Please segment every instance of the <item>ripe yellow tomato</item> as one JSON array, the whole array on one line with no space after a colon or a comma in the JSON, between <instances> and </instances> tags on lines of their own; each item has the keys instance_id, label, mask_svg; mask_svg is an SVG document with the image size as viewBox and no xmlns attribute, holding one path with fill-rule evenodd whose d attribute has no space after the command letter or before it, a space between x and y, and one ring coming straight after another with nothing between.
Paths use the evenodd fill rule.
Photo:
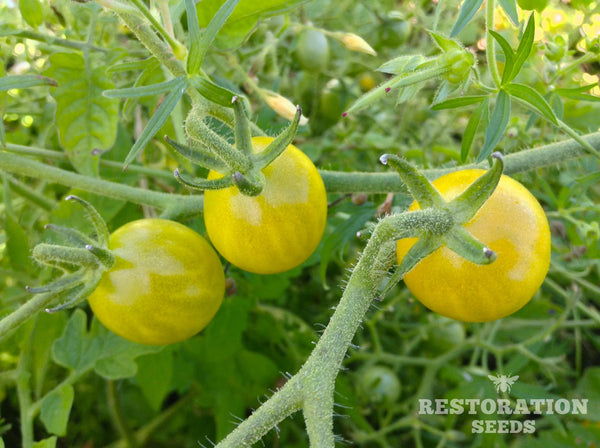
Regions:
<instances>
[{"instance_id":1,"label":"ripe yellow tomato","mask_svg":"<svg viewBox=\"0 0 600 448\"><path fill-rule=\"evenodd\" d=\"M497 260L488 265L477 265L466 260L447 248L442 247L424 259L412 270L404 276L405 284L416 298L428 308L444 316L466 322L486 322L510 315L525 305L541 286L549 267L551 247L549 225L543 209L532 194L521 184L513 179L503 175L494 193L465 227L473 236L497 253ZM434 181L434 185L446 200L451 200L464 191L472 182L483 174L484 170L462 170L445 175ZM416 239L400 239L397 244L397 256L400 263ZM415 210L420 207L414 202L409 209Z\"/></svg>"},{"instance_id":2,"label":"ripe yellow tomato","mask_svg":"<svg viewBox=\"0 0 600 448\"><path fill-rule=\"evenodd\" d=\"M116 258L115 264L103 274L99 286L87 300L96 317L110 330L124 338L141 344L162 345L182 341L198 333L212 320L223 300L225 288L225 279L222 264L216 252L204 238L189 228L177 222L160 219L143 219L128 223L111 234L108 247Z\"/></svg>"},{"instance_id":3,"label":"ripe yellow tomato","mask_svg":"<svg viewBox=\"0 0 600 448\"><path fill-rule=\"evenodd\" d=\"M289 145L280 156L262 170L265 177L265 186L260 195L253 197L244 195L236 187L204 192L204 215L208 236L219 253L235 266L253 273L268 274L283 272L300 265L311 255L318 245L324 232L327 215L327 201L325 188L319 173L310 159L295 146ZM273 139L269 137L254 137L252 141L254 153L262 152ZM211 171L207 179L219 179L223 174Z\"/></svg>"}]
</instances>

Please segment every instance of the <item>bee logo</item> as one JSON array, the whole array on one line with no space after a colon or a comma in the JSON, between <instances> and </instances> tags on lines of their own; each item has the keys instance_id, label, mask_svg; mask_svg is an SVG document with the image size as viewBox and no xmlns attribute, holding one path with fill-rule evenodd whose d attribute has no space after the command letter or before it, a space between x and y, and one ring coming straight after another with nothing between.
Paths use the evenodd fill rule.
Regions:
<instances>
[{"instance_id":1,"label":"bee logo","mask_svg":"<svg viewBox=\"0 0 600 448\"><path fill-rule=\"evenodd\" d=\"M495 376L493 375L488 375L488 377L494 384L496 388L497 392L509 392L513 384L518 380L519 376L518 375L511 377L503 374Z\"/></svg>"}]
</instances>

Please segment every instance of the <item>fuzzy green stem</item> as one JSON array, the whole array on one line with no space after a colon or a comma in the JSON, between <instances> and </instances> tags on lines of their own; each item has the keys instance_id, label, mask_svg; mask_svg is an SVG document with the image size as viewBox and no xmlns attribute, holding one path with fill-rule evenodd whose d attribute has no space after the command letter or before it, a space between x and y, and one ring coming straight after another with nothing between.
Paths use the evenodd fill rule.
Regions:
<instances>
[{"instance_id":1,"label":"fuzzy green stem","mask_svg":"<svg viewBox=\"0 0 600 448\"><path fill-rule=\"evenodd\" d=\"M156 19L148 9L144 3L139 0L130 0L139 10L144 16L154 27L164 39L168 42L172 49L178 50L182 45L174 39L172 35L168 33L161 23Z\"/></svg>"},{"instance_id":2,"label":"fuzzy green stem","mask_svg":"<svg viewBox=\"0 0 600 448\"><path fill-rule=\"evenodd\" d=\"M9 181L11 190L32 203L47 211L52 210L56 204L51 200L42 195L42 194L19 181L9 176L8 181Z\"/></svg>"},{"instance_id":3,"label":"fuzzy green stem","mask_svg":"<svg viewBox=\"0 0 600 448\"><path fill-rule=\"evenodd\" d=\"M204 199L200 196L190 196L164 193L143 189L91 177L64 170L22 157L0 151L0 169L15 174L41 179L58 184L80 189L105 196L150 206L165 210L175 210L187 216L201 213Z\"/></svg>"},{"instance_id":4,"label":"fuzzy green stem","mask_svg":"<svg viewBox=\"0 0 600 448\"><path fill-rule=\"evenodd\" d=\"M30 378L31 380L30 367L31 359L29 338L28 336L21 353L17 370L18 370L17 383L17 394L19 403L20 415L20 428L22 441L21 448L31 448L34 442L33 423L33 416L30 411L31 399L31 395Z\"/></svg>"},{"instance_id":5,"label":"fuzzy green stem","mask_svg":"<svg viewBox=\"0 0 600 448\"><path fill-rule=\"evenodd\" d=\"M81 50L88 48L94 51L106 53L109 50L84 42L64 39L30 30L23 30L12 35L12 36L39 41L50 45L54 45Z\"/></svg>"},{"instance_id":6,"label":"fuzzy green stem","mask_svg":"<svg viewBox=\"0 0 600 448\"><path fill-rule=\"evenodd\" d=\"M136 36L140 41L159 61L166 68L176 77L187 74L181 61L177 59L171 50L155 33L152 29L142 18L130 13L114 8L118 16L124 21L127 26ZM110 4L106 2L100 2L106 7L111 8Z\"/></svg>"},{"instance_id":7,"label":"fuzzy green stem","mask_svg":"<svg viewBox=\"0 0 600 448\"><path fill-rule=\"evenodd\" d=\"M414 236L414 232L431 222L440 219L440 211L432 209L389 216L380 221L373 233L351 276L340 301L327 327L312 353L300 371L254 413L218 444L216 448L233 448L248 447L260 440L266 433L280 421L301 407L304 411L312 448L333 448L334 444L332 412L333 394L337 375L349 346L355 334L370 306L380 284L395 261L395 240L403 237Z\"/></svg>"},{"instance_id":8,"label":"fuzzy green stem","mask_svg":"<svg viewBox=\"0 0 600 448\"><path fill-rule=\"evenodd\" d=\"M134 435L126 422L116 389L116 385L114 380L108 380L106 386L108 401L110 407L114 422L126 443L126 448L135 448L138 446Z\"/></svg>"},{"instance_id":9,"label":"fuzzy green stem","mask_svg":"<svg viewBox=\"0 0 600 448\"><path fill-rule=\"evenodd\" d=\"M499 88L501 84L501 80L496 60L495 47L495 41L490 32L486 31L486 54L487 64L495 84ZM486 5L486 30L490 30L494 30L495 26L494 22L495 0L487 0Z\"/></svg>"},{"instance_id":10,"label":"fuzzy green stem","mask_svg":"<svg viewBox=\"0 0 600 448\"><path fill-rule=\"evenodd\" d=\"M504 174L509 175L554 165L571 160L587 156L588 154L579 143L571 139L526 150L504 156ZM338 172L321 170L320 173L329 193L363 192L368 193L386 193L391 192L395 193L407 191L404 184L398 175L394 173ZM430 179L434 179L455 170L454 168L436 169L422 170L426 177ZM600 131L580 137L593 147L600 148ZM484 161L480 163L464 165L461 169L480 168L488 169L488 163Z\"/></svg>"},{"instance_id":11,"label":"fuzzy green stem","mask_svg":"<svg viewBox=\"0 0 600 448\"><path fill-rule=\"evenodd\" d=\"M9 336L9 335L33 316L40 310L48 307L52 303L55 298L55 294L50 293L36 295L22 305L16 310L2 319L0 322L0 341Z\"/></svg>"}]
</instances>

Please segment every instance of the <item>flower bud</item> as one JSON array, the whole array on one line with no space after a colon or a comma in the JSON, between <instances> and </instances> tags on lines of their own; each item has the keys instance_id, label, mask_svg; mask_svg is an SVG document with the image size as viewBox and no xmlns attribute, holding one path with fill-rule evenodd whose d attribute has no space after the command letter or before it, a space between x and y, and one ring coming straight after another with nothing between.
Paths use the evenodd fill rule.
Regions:
<instances>
[{"instance_id":1,"label":"flower bud","mask_svg":"<svg viewBox=\"0 0 600 448\"><path fill-rule=\"evenodd\" d=\"M334 37L338 40L348 49L352 51L366 53L372 55L377 55L376 51L361 37L353 33L335 33Z\"/></svg>"},{"instance_id":2,"label":"flower bud","mask_svg":"<svg viewBox=\"0 0 600 448\"><path fill-rule=\"evenodd\" d=\"M297 108L291 101L284 97L274 92L266 92L265 99L267 105L279 115L287 119L288 120L293 121L297 110ZM308 119L306 117L302 116L299 123L301 125L305 125L308 123Z\"/></svg>"}]
</instances>

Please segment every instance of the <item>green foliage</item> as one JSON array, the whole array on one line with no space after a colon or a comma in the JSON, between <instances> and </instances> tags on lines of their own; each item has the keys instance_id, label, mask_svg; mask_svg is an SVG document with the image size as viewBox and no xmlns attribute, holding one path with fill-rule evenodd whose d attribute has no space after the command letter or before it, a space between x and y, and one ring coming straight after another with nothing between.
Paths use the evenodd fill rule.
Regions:
<instances>
[{"instance_id":1,"label":"green foliage","mask_svg":"<svg viewBox=\"0 0 600 448\"><path fill-rule=\"evenodd\" d=\"M396 174L378 162L383 153L396 155L422 169L427 177L484 160L494 151L502 151L508 169L539 198L551 223L553 252L550 274L532 301L513 316L487 324L465 324L437 318L390 277L373 289L378 297L364 317L336 381L334 432L357 447L446 446L574 447L600 445L600 312L600 207L598 161L564 139L581 138L597 147L600 115L597 3L586 0L429 2L294 0L223 0L139 2L163 30L159 30L134 2L107 0L89 2L23 0L0 3L0 169L3 177L0 205L0 319L36 300L24 288L51 285L63 272L34 262L30 251L39 243L65 244L65 234L43 230L46 224L73 228L87 237L98 232L90 218L63 198L74 193L94 205L111 230L140 217L169 216L204 234L201 193L188 190L171 175L177 167L198 182L205 179L209 162L223 169L219 153L185 134L193 108L204 125L230 147L235 137L233 96L241 96L251 135L275 135L289 128L289 121L266 106L264 91L273 91L301 106L308 123L297 127L295 142L322 170L331 203L325 236L316 252L302 266L278 275L254 275L229 266L226 273L234 285L216 317L202 333L184 342L161 348L137 345L117 337L96 321L84 300L74 309L38 314L0 340L0 447L55 448L94 446L128 447L127 437L134 437L137 446L190 448L219 442L303 367L337 305L348 278L381 216L403 212L412 199ZM536 434L473 434L474 420L503 420L498 414L419 415L419 397L447 399L588 399L588 415L511 416L514 421L535 418ZM265 447L308 447L305 419L296 414L262 437ZM365 392L359 376L375 365L397 380L380 400ZM377 50L376 56L353 51L337 40L338 33L355 33ZM298 56L298 47L310 32L328 52L314 59ZM496 392L489 374L520 376L509 392ZM533 162L527 148L546 148ZM379 394L381 382L366 381Z\"/></svg>"},{"instance_id":2,"label":"green foliage","mask_svg":"<svg viewBox=\"0 0 600 448\"><path fill-rule=\"evenodd\" d=\"M61 146L68 155L75 169L82 173L89 174L96 174L98 169L98 157L93 151L97 150L104 151L110 149L115 142L118 119L118 104L116 100L104 97L102 92L115 86L105 72L105 68L99 64L93 67L89 66L90 62L77 53L53 53L49 59L49 66L44 72L47 76L56 80L58 86L52 93L56 103L56 120Z\"/></svg>"}]
</instances>

